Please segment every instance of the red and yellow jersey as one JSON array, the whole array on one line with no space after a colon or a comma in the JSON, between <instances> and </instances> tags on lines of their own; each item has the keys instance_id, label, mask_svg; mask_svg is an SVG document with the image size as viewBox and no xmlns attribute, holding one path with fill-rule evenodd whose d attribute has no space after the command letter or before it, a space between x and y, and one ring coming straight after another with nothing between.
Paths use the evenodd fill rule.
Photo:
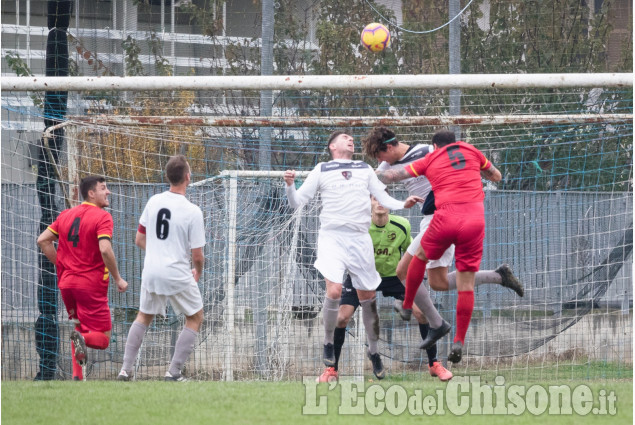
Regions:
<instances>
[{"instance_id":1,"label":"red and yellow jersey","mask_svg":"<svg viewBox=\"0 0 635 425\"><path fill-rule=\"evenodd\" d=\"M483 201L484 195L480 172L491 167L491 163L487 160L481 151L467 143L461 141L445 146L406 166L406 171L413 177L425 175L431 183L437 209L441 208L446 204L470 203Z\"/></svg>"},{"instance_id":2,"label":"red and yellow jersey","mask_svg":"<svg viewBox=\"0 0 635 425\"><path fill-rule=\"evenodd\" d=\"M58 287L63 288L72 288L108 285L109 279L109 273L103 261L99 247L99 240L103 238L112 239L114 225L112 217L108 212L86 201L80 205L61 212L56 221L47 228L58 236L57 262L56 266L58 278Z\"/></svg>"}]
</instances>

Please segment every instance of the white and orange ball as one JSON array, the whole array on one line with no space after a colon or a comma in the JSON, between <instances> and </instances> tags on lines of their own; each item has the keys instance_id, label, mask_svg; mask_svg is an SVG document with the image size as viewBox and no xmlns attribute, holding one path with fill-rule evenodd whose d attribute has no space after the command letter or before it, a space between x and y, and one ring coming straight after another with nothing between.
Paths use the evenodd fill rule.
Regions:
<instances>
[{"instance_id":1,"label":"white and orange ball","mask_svg":"<svg viewBox=\"0 0 635 425\"><path fill-rule=\"evenodd\" d=\"M387 28L387 27L379 23L370 23L361 31L361 44L368 50L375 52L383 51L390 43L390 33Z\"/></svg>"}]
</instances>

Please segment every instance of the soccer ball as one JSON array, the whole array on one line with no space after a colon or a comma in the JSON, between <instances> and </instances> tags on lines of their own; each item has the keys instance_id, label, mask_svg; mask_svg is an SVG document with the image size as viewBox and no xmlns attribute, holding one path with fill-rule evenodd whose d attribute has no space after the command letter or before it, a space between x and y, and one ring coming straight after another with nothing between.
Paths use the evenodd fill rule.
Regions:
<instances>
[{"instance_id":1,"label":"soccer ball","mask_svg":"<svg viewBox=\"0 0 635 425\"><path fill-rule=\"evenodd\" d=\"M370 23L361 31L361 44L368 50L375 52L379 52L385 49L389 45L390 39L390 34L387 28L383 25L379 23Z\"/></svg>"}]
</instances>

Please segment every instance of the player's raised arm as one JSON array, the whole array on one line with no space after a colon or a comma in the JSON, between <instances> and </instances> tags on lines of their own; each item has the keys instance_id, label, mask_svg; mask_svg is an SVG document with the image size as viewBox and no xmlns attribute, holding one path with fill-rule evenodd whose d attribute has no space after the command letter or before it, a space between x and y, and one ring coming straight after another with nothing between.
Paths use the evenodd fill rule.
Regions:
<instances>
[{"instance_id":1,"label":"player's raised arm","mask_svg":"<svg viewBox=\"0 0 635 425\"><path fill-rule=\"evenodd\" d=\"M484 178L493 182L499 182L502 178L502 176L499 170L492 164L490 167L481 171L481 176Z\"/></svg>"},{"instance_id":2,"label":"player's raised arm","mask_svg":"<svg viewBox=\"0 0 635 425\"><path fill-rule=\"evenodd\" d=\"M320 169L320 163L309 174L300 188L296 190L294 182L296 173L295 170L289 170L285 171L283 178L286 184L285 189L289 204L294 209L302 206L315 196L318 188Z\"/></svg>"},{"instance_id":3,"label":"player's raised arm","mask_svg":"<svg viewBox=\"0 0 635 425\"><path fill-rule=\"evenodd\" d=\"M407 208L410 208L418 202L423 202L423 199L417 196L410 196L404 201L400 201L392 197L385 191L386 187L382 182L380 182L377 176L371 174L369 185L369 191L377 200L382 206L391 210L395 210Z\"/></svg>"},{"instance_id":4,"label":"player's raised arm","mask_svg":"<svg viewBox=\"0 0 635 425\"><path fill-rule=\"evenodd\" d=\"M405 166L401 168L397 169L377 170L376 172L377 176L381 182L385 184L397 182L408 178L413 177L405 170Z\"/></svg>"}]
</instances>

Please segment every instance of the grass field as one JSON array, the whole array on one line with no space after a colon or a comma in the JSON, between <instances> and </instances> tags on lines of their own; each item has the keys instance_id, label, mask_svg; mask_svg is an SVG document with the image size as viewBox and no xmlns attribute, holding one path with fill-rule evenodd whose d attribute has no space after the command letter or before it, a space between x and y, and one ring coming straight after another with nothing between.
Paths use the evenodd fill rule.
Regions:
<instances>
[{"instance_id":1,"label":"grass field","mask_svg":"<svg viewBox=\"0 0 635 425\"><path fill-rule=\"evenodd\" d=\"M330 386L326 384L304 386L301 382L189 382L177 383L158 381L119 382L115 381L90 381L84 382L60 381L38 382L2 381L2 421L7 424L153 424L197 424L208 423L231 424L267 424L330 423L361 424L376 423L419 423L431 419L436 424L455 424L459 418L445 408L445 414L428 417L406 410L397 416L385 409L377 416L373 415L373 407L362 414L344 415L337 412L342 404L342 391L347 384ZM566 385L572 389L583 384L592 390L594 406L598 406L598 395L602 390L607 394L613 391L617 398L615 415L580 415L576 413L556 416L545 413L536 416L526 410L521 415L477 415L468 413L463 416L471 424L535 424L539 419L548 424L581 424L592 423L633 424L633 380L590 381L586 380L562 381L555 382L538 381L506 382L506 391L510 385L540 386L547 389L549 385ZM381 380L381 388L388 392L398 387L410 396L418 389L425 394L449 391L447 384L426 377L421 380ZM320 403L316 397L327 396L321 402L326 404L328 415L304 415L303 410L307 397L306 387L314 391L313 406ZM367 389L358 396L370 398L369 387L379 387L367 378L365 384Z\"/></svg>"}]
</instances>

